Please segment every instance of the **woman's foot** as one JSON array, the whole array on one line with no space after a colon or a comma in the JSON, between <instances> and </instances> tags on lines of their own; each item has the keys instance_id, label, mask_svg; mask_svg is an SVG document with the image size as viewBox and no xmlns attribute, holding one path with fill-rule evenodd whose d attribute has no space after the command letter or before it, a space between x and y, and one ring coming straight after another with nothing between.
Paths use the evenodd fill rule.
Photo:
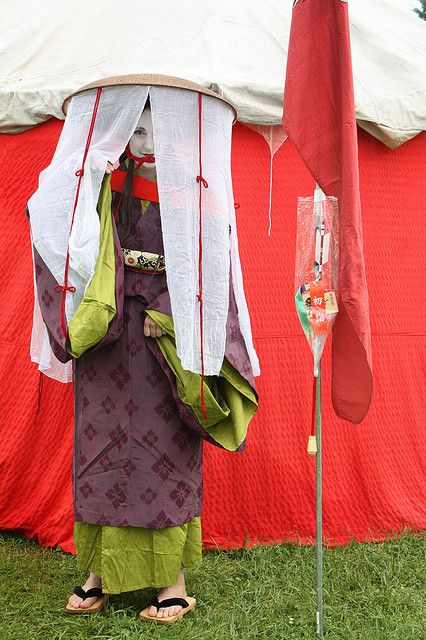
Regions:
<instances>
[{"instance_id":1,"label":"woman's foot","mask_svg":"<svg viewBox=\"0 0 426 640\"><path fill-rule=\"evenodd\" d=\"M74 594L68 600L69 605L75 608L82 608L82 609L90 607L98 598L96 597L89 597L84 600L80 597ZM97 587L101 588L102 584L101 582L101 578L94 573L90 572L89 576L86 582L82 587L86 592L89 589Z\"/></svg>"},{"instance_id":2,"label":"woman's foot","mask_svg":"<svg viewBox=\"0 0 426 640\"><path fill-rule=\"evenodd\" d=\"M187 596L185 583L184 570L181 569L177 583L171 586L166 587L160 590L157 596L158 601L174 597L184 598ZM166 618L177 614L183 609L179 604L174 606L161 608L157 610L156 606L151 606L149 610L149 616Z\"/></svg>"}]
</instances>

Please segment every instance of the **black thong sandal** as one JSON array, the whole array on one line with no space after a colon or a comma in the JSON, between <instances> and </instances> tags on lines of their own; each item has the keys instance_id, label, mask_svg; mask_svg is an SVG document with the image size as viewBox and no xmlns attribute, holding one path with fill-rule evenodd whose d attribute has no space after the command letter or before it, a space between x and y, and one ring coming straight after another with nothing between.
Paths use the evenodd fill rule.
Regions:
<instances>
[{"instance_id":1,"label":"black thong sandal","mask_svg":"<svg viewBox=\"0 0 426 640\"><path fill-rule=\"evenodd\" d=\"M93 604L86 608L77 607L73 607L68 603L65 610L69 613L74 614L85 614L87 613L92 614L101 611L104 606L106 598L103 593L101 588L91 588L86 591L80 586L76 586L72 592L84 600L91 597L97 597L97 600Z\"/></svg>"},{"instance_id":2,"label":"black thong sandal","mask_svg":"<svg viewBox=\"0 0 426 640\"><path fill-rule=\"evenodd\" d=\"M140 619L147 621L153 621L162 624L171 624L182 618L187 613L194 609L196 605L196 599L187 595L185 599L177 597L165 599L160 602L155 596L146 608L140 612ZM183 606L180 612L174 615L163 618L159 618L156 616L149 615L149 611L152 605L158 609L173 606Z\"/></svg>"}]
</instances>

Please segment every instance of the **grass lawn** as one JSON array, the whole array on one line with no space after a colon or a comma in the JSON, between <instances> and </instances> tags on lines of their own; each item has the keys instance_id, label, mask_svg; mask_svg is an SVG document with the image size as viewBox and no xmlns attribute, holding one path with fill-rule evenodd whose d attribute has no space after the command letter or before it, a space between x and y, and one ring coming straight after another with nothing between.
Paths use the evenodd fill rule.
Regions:
<instances>
[{"instance_id":1,"label":"grass lawn","mask_svg":"<svg viewBox=\"0 0 426 640\"><path fill-rule=\"evenodd\" d=\"M209 551L204 553L203 564L187 572L188 593L197 598L197 608L175 625L159 625L141 622L137 615L154 591L146 590L111 596L108 605L100 614L89 616L69 616L62 612L73 586L84 582L85 577L77 571L74 557L59 550L43 548L17 533L2 531L0 535L0 640L80 640L87 639L122 640L142 638L170 638L181 640L315 639L315 548L290 544L229 551ZM426 572L425 536L406 533L382 543L351 544L342 548L325 548L324 553L324 637L329 640L426 640L425 576Z\"/></svg>"}]
</instances>

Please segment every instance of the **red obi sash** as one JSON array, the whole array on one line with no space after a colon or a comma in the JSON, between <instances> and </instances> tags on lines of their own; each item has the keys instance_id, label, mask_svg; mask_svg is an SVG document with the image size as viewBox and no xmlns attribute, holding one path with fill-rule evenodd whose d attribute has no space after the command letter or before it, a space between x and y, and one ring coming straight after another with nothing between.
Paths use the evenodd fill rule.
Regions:
<instances>
[{"instance_id":1,"label":"red obi sash","mask_svg":"<svg viewBox=\"0 0 426 640\"><path fill-rule=\"evenodd\" d=\"M159 203L158 189L157 184L155 181L148 180L135 174L133 177L133 196L148 201ZM125 181L127 176L127 172L117 170L112 172L110 184L112 190L118 192L123 192Z\"/></svg>"}]
</instances>

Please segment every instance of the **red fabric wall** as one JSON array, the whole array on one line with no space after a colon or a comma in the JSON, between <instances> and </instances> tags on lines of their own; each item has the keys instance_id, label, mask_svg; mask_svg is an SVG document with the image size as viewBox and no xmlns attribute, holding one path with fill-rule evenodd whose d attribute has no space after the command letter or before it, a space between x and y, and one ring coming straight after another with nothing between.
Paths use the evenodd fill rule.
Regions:
<instances>
[{"instance_id":1,"label":"red fabric wall","mask_svg":"<svg viewBox=\"0 0 426 640\"><path fill-rule=\"evenodd\" d=\"M330 343L324 354L323 438L324 532L327 544L344 544L354 537L360 541L382 539L405 526L418 530L426 527L424 408L423 396L426 380L426 302L420 287L426 266L425 181L426 133L392 151L360 131L360 165L366 260L373 336L374 382L373 403L366 421L356 427L335 418L330 401ZM241 207L237 210L240 247L255 344L263 371L259 379L260 409L250 427L246 453L233 454L205 445L205 505L203 517L203 538L206 546L230 546L287 539L310 543L315 536L315 459L305 453L311 413L312 359L294 310L293 293L297 195L310 195L315 185L288 141L275 156L272 237L268 237L269 150L262 137L240 124L234 130L233 163L235 200ZM71 476L72 436L72 388L41 376L28 358L33 294L29 234L23 210L27 199L36 188L38 172L49 163L62 125L53 120L21 135L0 135L0 277L2 297L0 308L0 429L0 529L20 529L30 537L38 536L39 544L73 551Z\"/></svg>"}]
</instances>

